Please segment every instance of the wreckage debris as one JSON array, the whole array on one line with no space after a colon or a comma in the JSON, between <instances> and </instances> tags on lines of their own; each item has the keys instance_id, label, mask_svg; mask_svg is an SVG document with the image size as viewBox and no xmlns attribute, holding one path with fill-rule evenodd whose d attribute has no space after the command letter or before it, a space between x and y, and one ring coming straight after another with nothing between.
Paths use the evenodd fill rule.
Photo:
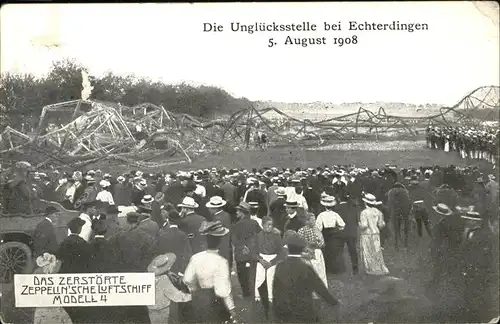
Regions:
<instances>
[{"instance_id":1,"label":"wreckage debris","mask_svg":"<svg viewBox=\"0 0 500 324\"><path fill-rule=\"evenodd\" d=\"M313 139L321 145L327 139L351 139L355 136L394 134L407 134L414 136L429 125L477 124L481 121L474 119L468 112L486 105L498 108L498 87L489 86L476 89L468 94L452 107L443 107L438 114L422 117L407 117L388 115L382 107L377 113L361 108L356 112L319 121L303 120L290 116L275 108L256 109L253 105L228 117L209 120L171 112L161 106L145 103L133 107L84 99L76 100L45 106L42 111L39 124L34 133L26 134L7 126L0 135L0 151L3 163L18 160L27 160L37 167L63 165L73 168L108 160L145 168L188 162L197 157L222 151L249 149L256 131L266 131L271 142L298 143L305 139ZM477 99L481 93L487 93L483 99ZM490 93L497 95L489 101Z\"/></svg>"}]
</instances>

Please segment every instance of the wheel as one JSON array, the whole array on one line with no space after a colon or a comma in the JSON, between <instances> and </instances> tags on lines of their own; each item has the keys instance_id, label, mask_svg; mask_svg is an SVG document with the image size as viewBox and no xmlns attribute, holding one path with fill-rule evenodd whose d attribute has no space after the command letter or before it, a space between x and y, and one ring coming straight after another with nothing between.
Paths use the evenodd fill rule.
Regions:
<instances>
[{"instance_id":1,"label":"wheel","mask_svg":"<svg viewBox=\"0 0 500 324\"><path fill-rule=\"evenodd\" d=\"M8 283L12 282L15 274L23 274L30 273L32 269L32 253L30 249L26 244L19 242L9 242L0 244L0 282L4 283Z\"/></svg>"}]
</instances>

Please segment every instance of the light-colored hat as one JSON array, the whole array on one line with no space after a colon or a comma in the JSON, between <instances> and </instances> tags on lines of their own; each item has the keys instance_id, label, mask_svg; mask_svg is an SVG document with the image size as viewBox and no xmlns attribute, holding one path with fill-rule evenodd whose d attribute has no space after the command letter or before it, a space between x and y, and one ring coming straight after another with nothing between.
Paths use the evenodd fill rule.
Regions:
<instances>
[{"instance_id":1,"label":"light-colored hat","mask_svg":"<svg viewBox=\"0 0 500 324\"><path fill-rule=\"evenodd\" d=\"M284 187L279 187L275 190L275 194L278 196L287 196L287 195L286 191Z\"/></svg>"},{"instance_id":2,"label":"light-colored hat","mask_svg":"<svg viewBox=\"0 0 500 324\"><path fill-rule=\"evenodd\" d=\"M496 178L494 174L489 174L488 177L489 180L495 180Z\"/></svg>"},{"instance_id":3,"label":"light-colored hat","mask_svg":"<svg viewBox=\"0 0 500 324\"><path fill-rule=\"evenodd\" d=\"M121 176L119 176L118 178L117 176L117 181L120 183L122 183L126 180L125 177Z\"/></svg>"},{"instance_id":4,"label":"light-colored hat","mask_svg":"<svg viewBox=\"0 0 500 324\"><path fill-rule=\"evenodd\" d=\"M157 276L161 275L168 271L176 261L176 255L172 253L165 253L167 254L160 255L154 258L150 265L147 267L148 272L152 272Z\"/></svg>"},{"instance_id":5,"label":"light-colored hat","mask_svg":"<svg viewBox=\"0 0 500 324\"><path fill-rule=\"evenodd\" d=\"M432 207L436 212L442 215L447 216L451 215L452 213L451 209L445 204L441 203L440 203L435 206Z\"/></svg>"},{"instance_id":6,"label":"light-colored hat","mask_svg":"<svg viewBox=\"0 0 500 324\"><path fill-rule=\"evenodd\" d=\"M154 198L150 195L146 195L141 199L141 203L144 204L149 204L153 202L154 200Z\"/></svg>"},{"instance_id":7,"label":"light-colored hat","mask_svg":"<svg viewBox=\"0 0 500 324\"><path fill-rule=\"evenodd\" d=\"M294 208L298 208L299 206L297 202L298 201L286 201L284 205L286 207Z\"/></svg>"},{"instance_id":8,"label":"light-colored hat","mask_svg":"<svg viewBox=\"0 0 500 324\"><path fill-rule=\"evenodd\" d=\"M103 175L103 178L112 178L112 176L108 173L107 173Z\"/></svg>"},{"instance_id":9,"label":"light-colored hat","mask_svg":"<svg viewBox=\"0 0 500 324\"><path fill-rule=\"evenodd\" d=\"M56 273L58 272L62 262L58 262L58 261L55 255L45 252L36 259L36 263L39 268L35 270L35 273L39 273L48 274Z\"/></svg>"},{"instance_id":10,"label":"light-colored hat","mask_svg":"<svg viewBox=\"0 0 500 324\"><path fill-rule=\"evenodd\" d=\"M138 177L142 177L143 173L144 172L138 171L136 171L135 176Z\"/></svg>"},{"instance_id":11,"label":"light-colored hat","mask_svg":"<svg viewBox=\"0 0 500 324\"><path fill-rule=\"evenodd\" d=\"M379 205L383 203L381 202L376 200L376 198L373 194L369 193L367 193L362 199L364 202L370 205Z\"/></svg>"},{"instance_id":12,"label":"light-colored hat","mask_svg":"<svg viewBox=\"0 0 500 324\"><path fill-rule=\"evenodd\" d=\"M473 211L474 210L469 210L464 217L464 215L461 216L461 218L472 221L482 221L482 217L481 219L479 212Z\"/></svg>"},{"instance_id":13,"label":"light-colored hat","mask_svg":"<svg viewBox=\"0 0 500 324\"><path fill-rule=\"evenodd\" d=\"M210 198L209 202L206 203L206 207L211 208L219 208L225 206L227 202L219 196L214 196Z\"/></svg>"},{"instance_id":14,"label":"light-colored hat","mask_svg":"<svg viewBox=\"0 0 500 324\"><path fill-rule=\"evenodd\" d=\"M334 197L327 195L321 198L320 204L327 207L331 207L336 205L336 201Z\"/></svg>"},{"instance_id":15,"label":"light-colored hat","mask_svg":"<svg viewBox=\"0 0 500 324\"><path fill-rule=\"evenodd\" d=\"M111 186L111 183L109 181L105 180L101 180L99 183L99 186L103 188Z\"/></svg>"},{"instance_id":16,"label":"light-colored hat","mask_svg":"<svg viewBox=\"0 0 500 324\"><path fill-rule=\"evenodd\" d=\"M192 197L185 197L182 202L183 203L178 204L177 207L193 208L194 209L198 208L199 206Z\"/></svg>"},{"instance_id":17,"label":"light-colored hat","mask_svg":"<svg viewBox=\"0 0 500 324\"><path fill-rule=\"evenodd\" d=\"M81 181L83 177L82 178L82 173L79 171L75 171L72 176L72 179L75 181Z\"/></svg>"}]
</instances>

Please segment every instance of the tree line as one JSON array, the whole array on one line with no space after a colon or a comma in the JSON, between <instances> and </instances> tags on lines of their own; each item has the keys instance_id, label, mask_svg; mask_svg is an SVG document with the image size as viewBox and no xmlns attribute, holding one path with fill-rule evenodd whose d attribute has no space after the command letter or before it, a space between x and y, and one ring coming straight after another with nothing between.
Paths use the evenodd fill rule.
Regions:
<instances>
[{"instance_id":1,"label":"tree line","mask_svg":"<svg viewBox=\"0 0 500 324\"><path fill-rule=\"evenodd\" d=\"M89 99L105 102L119 103L126 106L132 106L146 102L165 107L166 109L175 113L184 113L198 117L212 118L226 114L230 114L242 109L248 108L251 103L247 98L235 98L223 89L212 86L194 86L184 83L176 85L167 84L144 77L138 77L133 75L121 76L108 72L101 77L89 76L90 83L94 87ZM37 78L31 74L2 73L0 83L0 96L1 120L2 128L8 125L17 129L21 123L32 121L36 124L44 106L61 102L80 99L82 88L82 70L88 71L84 66L72 59L65 59L53 63L46 77Z\"/></svg>"}]
</instances>

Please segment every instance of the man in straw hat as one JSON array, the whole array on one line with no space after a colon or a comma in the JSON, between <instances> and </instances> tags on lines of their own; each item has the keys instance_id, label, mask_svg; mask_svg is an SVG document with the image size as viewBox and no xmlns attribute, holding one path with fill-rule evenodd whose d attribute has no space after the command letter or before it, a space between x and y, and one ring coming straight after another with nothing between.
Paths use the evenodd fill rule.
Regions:
<instances>
[{"instance_id":1,"label":"man in straw hat","mask_svg":"<svg viewBox=\"0 0 500 324\"><path fill-rule=\"evenodd\" d=\"M278 187L275 192L277 199L271 203L269 210L269 215L273 220L274 226L282 233L284 233L284 227L287 220L287 214L285 205L287 197L285 187Z\"/></svg>"},{"instance_id":2,"label":"man in straw hat","mask_svg":"<svg viewBox=\"0 0 500 324\"><path fill-rule=\"evenodd\" d=\"M298 202L289 200L285 202L284 207L286 208L287 216L287 221L285 222L284 229L285 233L288 230L292 230L296 232L305 225L305 215L304 210L300 208Z\"/></svg>"},{"instance_id":3,"label":"man in straw hat","mask_svg":"<svg viewBox=\"0 0 500 324\"><path fill-rule=\"evenodd\" d=\"M298 233L292 233L286 237L285 242L288 249L288 255L285 260L277 264L273 284L273 304L274 318L275 322L288 323L313 323L319 321L318 317L314 308L313 293L318 295L331 305L339 305L339 302L328 290L313 268L301 260L301 255L307 245L304 239Z\"/></svg>"},{"instance_id":4,"label":"man in straw hat","mask_svg":"<svg viewBox=\"0 0 500 324\"><path fill-rule=\"evenodd\" d=\"M190 241L191 247L194 254L205 250L206 244L205 237L199 235L199 229L205 218L195 213L195 211L199 206L192 197L186 196L183 201L176 206L181 208L180 214L181 218L178 223L179 229L186 233Z\"/></svg>"},{"instance_id":5,"label":"man in straw hat","mask_svg":"<svg viewBox=\"0 0 500 324\"><path fill-rule=\"evenodd\" d=\"M207 245L207 250L194 254L189 263L184 274L184 282L188 286L192 293L192 303L193 309L190 320L196 323L223 323L231 319L236 317L235 306L231 291L231 282L228 261L218 254L218 248L222 238L229 234L229 229L223 227L221 221L214 221L212 222L203 222L199 229L200 234L206 237Z\"/></svg>"},{"instance_id":6,"label":"man in straw hat","mask_svg":"<svg viewBox=\"0 0 500 324\"><path fill-rule=\"evenodd\" d=\"M223 210L223 207L226 206L227 202L219 196L212 196L205 206L209 209L211 216L211 220L217 220L221 221L222 225L227 228L231 228L231 217L228 213ZM228 260L229 265L230 270L232 266L232 254L233 254L231 242L231 237L232 236L228 235L223 237L219 247L219 254L227 260Z\"/></svg>"},{"instance_id":7,"label":"man in straw hat","mask_svg":"<svg viewBox=\"0 0 500 324\"><path fill-rule=\"evenodd\" d=\"M236 207L238 220L232 227L231 232L231 239L234 250L234 256L236 264L237 275L242 289L243 297L251 297L254 290L254 286L256 265L258 259L257 250L257 234L262 230L258 223L250 218L250 206L247 202L242 202Z\"/></svg>"}]
</instances>

